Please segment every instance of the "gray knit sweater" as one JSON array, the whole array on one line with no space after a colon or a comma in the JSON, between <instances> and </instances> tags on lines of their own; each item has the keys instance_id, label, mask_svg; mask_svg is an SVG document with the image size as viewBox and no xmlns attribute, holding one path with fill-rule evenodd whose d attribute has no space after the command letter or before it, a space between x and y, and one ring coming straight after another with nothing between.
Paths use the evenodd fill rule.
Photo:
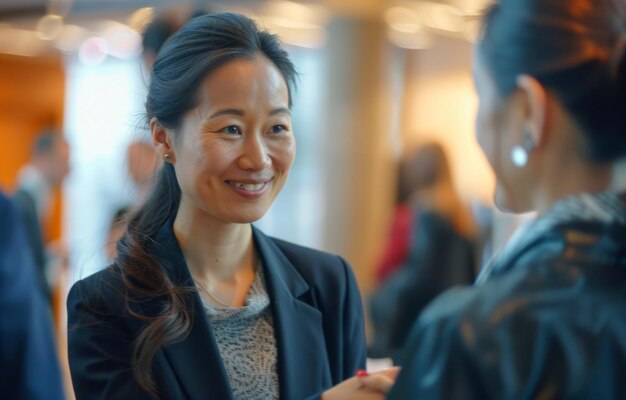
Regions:
<instances>
[{"instance_id":1,"label":"gray knit sweater","mask_svg":"<svg viewBox=\"0 0 626 400\"><path fill-rule=\"evenodd\" d=\"M216 308L203 298L202 300L212 326L213 331L224 365L229 377L235 400L279 399L279 381L277 371L277 352L273 321L268 294L266 292L262 266L259 266L257 274L248 294L245 306L240 308Z\"/></svg>"}]
</instances>

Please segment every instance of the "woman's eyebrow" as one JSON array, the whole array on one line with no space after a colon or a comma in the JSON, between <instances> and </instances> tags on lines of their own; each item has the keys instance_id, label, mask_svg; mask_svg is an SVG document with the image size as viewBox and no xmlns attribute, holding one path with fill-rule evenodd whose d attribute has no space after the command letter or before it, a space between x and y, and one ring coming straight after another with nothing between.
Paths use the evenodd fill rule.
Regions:
<instances>
[{"instance_id":1,"label":"woman's eyebrow","mask_svg":"<svg viewBox=\"0 0 626 400\"><path fill-rule=\"evenodd\" d=\"M270 117L271 116L278 114L282 114L282 113L286 114L291 115L290 109L283 107L272 110L270 113Z\"/></svg>"},{"instance_id":2,"label":"woman's eyebrow","mask_svg":"<svg viewBox=\"0 0 626 400\"><path fill-rule=\"evenodd\" d=\"M244 115L244 111L239 109L222 109L224 110L219 110L213 113L209 118L214 118L218 116L227 115L233 115L242 116Z\"/></svg>"},{"instance_id":3,"label":"woman's eyebrow","mask_svg":"<svg viewBox=\"0 0 626 400\"><path fill-rule=\"evenodd\" d=\"M234 109L225 109L216 111L212 114L211 114L209 118L214 118L219 116L228 115L244 116L245 112L240 109ZM283 114L292 115L289 109L284 107L280 107L271 111L269 114L271 116L278 114Z\"/></svg>"}]
</instances>

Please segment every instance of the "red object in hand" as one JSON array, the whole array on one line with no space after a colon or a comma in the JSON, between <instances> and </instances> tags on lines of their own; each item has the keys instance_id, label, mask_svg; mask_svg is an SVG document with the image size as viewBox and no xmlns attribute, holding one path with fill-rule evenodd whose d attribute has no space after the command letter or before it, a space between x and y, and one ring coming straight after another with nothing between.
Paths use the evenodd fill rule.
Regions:
<instances>
[{"instance_id":1,"label":"red object in hand","mask_svg":"<svg viewBox=\"0 0 626 400\"><path fill-rule=\"evenodd\" d=\"M360 369L356 371L356 376L359 377L368 377L369 375L369 373L365 370L360 370Z\"/></svg>"}]
</instances>

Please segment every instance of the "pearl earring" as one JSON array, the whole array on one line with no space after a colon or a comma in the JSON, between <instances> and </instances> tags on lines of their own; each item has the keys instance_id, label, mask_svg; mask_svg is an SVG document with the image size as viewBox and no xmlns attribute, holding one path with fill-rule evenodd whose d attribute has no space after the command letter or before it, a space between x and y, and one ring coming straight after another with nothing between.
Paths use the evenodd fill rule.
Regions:
<instances>
[{"instance_id":1,"label":"pearl earring","mask_svg":"<svg viewBox=\"0 0 626 400\"><path fill-rule=\"evenodd\" d=\"M514 165L519 168L522 168L527 165L528 159L528 153L526 149L522 146L519 145L515 145L511 151L511 159Z\"/></svg>"},{"instance_id":2,"label":"pearl earring","mask_svg":"<svg viewBox=\"0 0 626 400\"><path fill-rule=\"evenodd\" d=\"M171 161L170 160L170 154L166 153L165 155L164 153L164 160L167 162Z\"/></svg>"},{"instance_id":3,"label":"pearl earring","mask_svg":"<svg viewBox=\"0 0 626 400\"><path fill-rule=\"evenodd\" d=\"M511 160L513 164L518 168L522 168L526 166L528 162L528 153L533 149L534 145L529 131L525 129L524 134L524 144L514 146L511 151Z\"/></svg>"}]
</instances>

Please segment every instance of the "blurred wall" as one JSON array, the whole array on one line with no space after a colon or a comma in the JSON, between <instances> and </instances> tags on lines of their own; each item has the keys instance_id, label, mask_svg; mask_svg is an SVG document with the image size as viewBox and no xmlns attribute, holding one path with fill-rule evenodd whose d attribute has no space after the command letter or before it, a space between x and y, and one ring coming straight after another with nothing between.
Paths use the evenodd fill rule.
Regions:
<instances>
[{"instance_id":1,"label":"blurred wall","mask_svg":"<svg viewBox=\"0 0 626 400\"><path fill-rule=\"evenodd\" d=\"M0 186L4 192L12 192L15 188L17 173L22 165L28 162L33 141L42 129L52 127L60 130L63 125L65 77L61 57L25 57L0 54L0 140L2 144L0 152ZM47 240L59 239L61 235L61 194L57 193L53 213L46 229Z\"/></svg>"},{"instance_id":2,"label":"blurred wall","mask_svg":"<svg viewBox=\"0 0 626 400\"><path fill-rule=\"evenodd\" d=\"M393 115L398 111L393 109L394 87L393 83L394 65L398 60L392 56L393 49L386 40L384 23L375 19L359 19L337 18L328 25L328 35L330 39L327 44L328 60L326 75L327 96L322 116L325 120L324 159L320 166L324 171L327 194L325 198L326 210L323 248L343 256L351 263L362 291L367 292L372 283L372 272L377 261L387 233L387 221L392 207L395 182L393 170Z\"/></svg>"},{"instance_id":3,"label":"blurred wall","mask_svg":"<svg viewBox=\"0 0 626 400\"><path fill-rule=\"evenodd\" d=\"M433 45L429 49L408 51L405 75L406 87L405 98L403 107L402 128L405 149L409 150L422 143L433 140L441 142L448 152L457 189L462 198L467 201L476 200L491 204L494 185L494 176L475 139L475 125L474 118L477 107L477 100L472 81L472 43L442 36L433 37Z\"/></svg>"}]
</instances>

